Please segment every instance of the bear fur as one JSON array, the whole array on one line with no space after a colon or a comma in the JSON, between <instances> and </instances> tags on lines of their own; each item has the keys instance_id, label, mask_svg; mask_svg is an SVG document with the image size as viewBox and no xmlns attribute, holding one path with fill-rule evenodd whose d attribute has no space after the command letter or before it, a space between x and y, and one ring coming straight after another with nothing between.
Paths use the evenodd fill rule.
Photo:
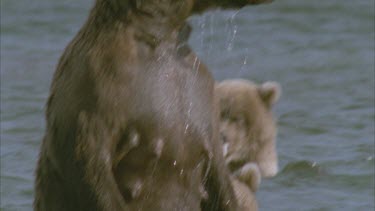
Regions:
<instances>
[{"instance_id":1,"label":"bear fur","mask_svg":"<svg viewBox=\"0 0 375 211\"><path fill-rule=\"evenodd\" d=\"M204 64L200 61L185 42L186 36L186 19L192 14L204 11L212 7L239 8L252 3L262 3L262 0L178 0L96 0L87 20L78 33L65 50L59 61L52 83L46 110L46 129L36 170L34 209L38 211L97 210L108 211L141 210L239 210L219 142L218 115L214 99L214 80Z\"/></svg>"},{"instance_id":2,"label":"bear fur","mask_svg":"<svg viewBox=\"0 0 375 211\"><path fill-rule=\"evenodd\" d=\"M233 173L235 171L247 163L256 163L260 170L262 177L271 177L277 174L278 168L278 161L276 147L276 139L277 129L272 112L272 106L276 103L279 98L281 93L281 89L278 83L274 82L268 82L258 85L250 81L241 79L224 80L216 84L215 91L220 109L220 129L221 139L223 143L223 150L226 162Z\"/></svg>"},{"instance_id":3,"label":"bear fur","mask_svg":"<svg viewBox=\"0 0 375 211\"><path fill-rule=\"evenodd\" d=\"M235 178L232 179L232 184L240 209L244 211L257 211L258 209L258 207L255 195L254 193L248 186L237 179Z\"/></svg>"},{"instance_id":4,"label":"bear fur","mask_svg":"<svg viewBox=\"0 0 375 211\"><path fill-rule=\"evenodd\" d=\"M232 174L231 178L232 180L232 185L239 205L242 210L251 211L258 211L258 205L256 200L255 193L260 185L261 179L261 175L257 164L253 163L248 163Z\"/></svg>"}]
</instances>

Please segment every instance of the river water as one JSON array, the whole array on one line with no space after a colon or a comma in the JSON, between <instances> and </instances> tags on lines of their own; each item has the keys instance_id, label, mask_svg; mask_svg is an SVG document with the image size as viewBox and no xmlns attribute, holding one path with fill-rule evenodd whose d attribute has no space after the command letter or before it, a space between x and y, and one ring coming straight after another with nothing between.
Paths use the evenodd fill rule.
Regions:
<instances>
[{"instance_id":1,"label":"river water","mask_svg":"<svg viewBox=\"0 0 375 211\"><path fill-rule=\"evenodd\" d=\"M283 94L274 111L278 119L279 130L277 146L280 163L280 173L274 179L264 179L257 194L260 211L347 210L369 211L374 210L374 127L375 116L374 107L375 74L374 53L375 43L374 0L333 0L319 1L297 0L277 0L269 5L243 8L239 11L213 11L190 18L194 30L190 39L191 46L209 67L217 80L232 78L244 78L258 82L271 80L279 82L283 89ZM41 0L1 0L1 177L1 210L32 210L34 170L45 126L44 107L53 73L58 59L64 48L86 19L92 0L67 0L63 1Z\"/></svg>"}]
</instances>

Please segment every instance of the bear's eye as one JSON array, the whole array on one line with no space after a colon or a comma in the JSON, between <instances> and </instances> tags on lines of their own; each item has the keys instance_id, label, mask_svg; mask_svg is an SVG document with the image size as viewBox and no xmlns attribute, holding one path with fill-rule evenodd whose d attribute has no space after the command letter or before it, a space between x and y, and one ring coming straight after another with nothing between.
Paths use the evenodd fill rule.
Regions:
<instances>
[{"instance_id":1,"label":"bear's eye","mask_svg":"<svg viewBox=\"0 0 375 211\"><path fill-rule=\"evenodd\" d=\"M242 116L238 117L240 116L231 116L230 119L231 121L241 125L245 125L245 123L246 123L244 118Z\"/></svg>"}]
</instances>

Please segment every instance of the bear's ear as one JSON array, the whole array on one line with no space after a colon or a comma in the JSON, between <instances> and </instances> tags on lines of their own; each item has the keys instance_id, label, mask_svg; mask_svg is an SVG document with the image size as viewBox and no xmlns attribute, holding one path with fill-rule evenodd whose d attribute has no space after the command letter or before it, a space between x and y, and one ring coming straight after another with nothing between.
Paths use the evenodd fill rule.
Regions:
<instances>
[{"instance_id":1,"label":"bear's ear","mask_svg":"<svg viewBox=\"0 0 375 211\"><path fill-rule=\"evenodd\" d=\"M279 98L281 94L281 88L279 84L280 83L269 81L268 81L264 83L258 88L259 95L260 97L263 101L268 107L269 108L278 101Z\"/></svg>"}]
</instances>

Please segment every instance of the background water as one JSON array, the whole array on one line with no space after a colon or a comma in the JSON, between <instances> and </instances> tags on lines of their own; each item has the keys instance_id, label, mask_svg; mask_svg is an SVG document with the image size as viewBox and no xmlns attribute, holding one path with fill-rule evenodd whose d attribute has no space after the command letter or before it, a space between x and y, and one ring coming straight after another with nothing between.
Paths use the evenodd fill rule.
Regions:
<instances>
[{"instance_id":1,"label":"background water","mask_svg":"<svg viewBox=\"0 0 375 211\"><path fill-rule=\"evenodd\" d=\"M271 80L277 81L282 85L283 95L275 110L279 124L278 148L281 172L276 178L264 180L257 195L261 211L293 210L356 210L361 211L374 210L374 123L375 119L374 104L374 44L374 0L347 0L310 1L306 0L278 0L270 5L245 8L238 12L230 11L214 11L190 18L194 28L190 42L193 48L208 65L216 79L245 78L260 82ZM47 0L0 0L1 4L1 204L1 210L31 210L33 195L33 174L41 140L44 130L44 105L48 95L51 78L58 59L64 48L83 23L93 0L67 0L63 1Z\"/></svg>"}]
</instances>

